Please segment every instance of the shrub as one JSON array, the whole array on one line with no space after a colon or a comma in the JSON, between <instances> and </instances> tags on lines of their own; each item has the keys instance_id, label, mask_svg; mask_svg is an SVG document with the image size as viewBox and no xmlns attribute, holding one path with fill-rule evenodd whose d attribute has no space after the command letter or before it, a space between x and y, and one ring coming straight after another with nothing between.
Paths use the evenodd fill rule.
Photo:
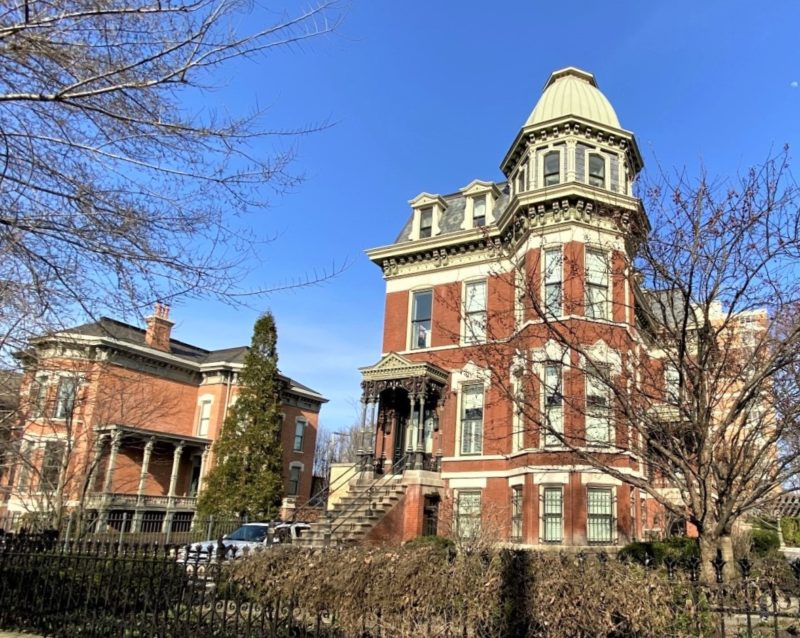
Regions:
<instances>
[{"instance_id":1,"label":"shrub","mask_svg":"<svg viewBox=\"0 0 800 638\"><path fill-rule=\"evenodd\" d=\"M406 549L423 548L428 547L446 552L455 552L455 544L453 540L447 537L430 535L428 536L421 536L407 542L404 546Z\"/></svg>"},{"instance_id":2,"label":"shrub","mask_svg":"<svg viewBox=\"0 0 800 638\"><path fill-rule=\"evenodd\" d=\"M647 542L636 542L628 544L619 551L618 557L623 560L630 560L644 566L646 557L649 556L652 566L662 566L665 559L669 557L682 563L686 562L690 557L699 556L699 548L695 539L683 536L669 537L661 541Z\"/></svg>"},{"instance_id":3,"label":"shrub","mask_svg":"<svg viewBox=\"0 0 800 638\"><path fill-rule=\"evenodd\" d=\"M800 520L792 517L782 517L780 522L785 544L788 546L795 547L800 546Z\"/></svg>"},{"instance_id":4,"label":"shrub","mask_svg":"<svg viewBox=\"0 0 800 638\"><path fill-rule=\"evenodd\" d=\"M776 531L756 528L751 529L751 550L754 555L758 557L764 557L776 552L780 546L780 541Z\"/></svg>"}]
</instances>

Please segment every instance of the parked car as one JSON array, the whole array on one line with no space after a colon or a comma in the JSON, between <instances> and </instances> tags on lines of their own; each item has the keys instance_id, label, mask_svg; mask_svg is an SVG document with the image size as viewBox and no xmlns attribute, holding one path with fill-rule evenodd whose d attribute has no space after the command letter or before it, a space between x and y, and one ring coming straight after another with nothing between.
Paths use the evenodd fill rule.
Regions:
<instances>
[{"instance_id":1,"label":"parked car","mask_svg":"<svg viewBox=\"0 0 800 638\"><path fill-rule=\"evenodd\" d=\"M309 523L259 522L254 522L242 525L234 531L220 539L211 539L193 543L186 548L181 549L177 555L178 561L190 564L230 559L240 557L250 552L268 548L271 540L272 545L293 542L302 536L310 527Z\"/></svg>"}]
</instances>

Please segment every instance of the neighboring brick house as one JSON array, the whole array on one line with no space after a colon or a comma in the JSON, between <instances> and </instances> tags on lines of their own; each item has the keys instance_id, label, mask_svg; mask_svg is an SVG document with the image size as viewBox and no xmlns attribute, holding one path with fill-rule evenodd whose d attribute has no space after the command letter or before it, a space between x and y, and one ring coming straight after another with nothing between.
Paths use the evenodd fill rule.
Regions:
<instances>
[{"instance_id":1,"label":"neighboring brick house","mask_svg":"<svg viewBox=\"0 0 800 638\"><path fill-rule=\"evenodd\" d=\"M167 307L158 305L145 330L108 318L33 340L30 351L19 355L25 369L21 392L21 434L16 443L17 466L3 478L0 512L22 512L79 506L106 522L124 520L127 528L152 530L190 522L205 476L214 463L212 445L219 435L229 406L235 399L247 346L211 351L172 339ZM286 497L303 503L311 496L312 472L319 411L326 399L312 389L283 376L282 409L284 424L282 435Z\"/></svg>"},{"instance_id":2,"label":"neighboring brick house","mask_svg":"<svg viewBox=\"0 0 800 638\"><path fill-rule=\"evenodd\" d=\"M615 545L667 531L669 517L648 493L593 467L558 437L623 475L632 475L660 490L673 490L651 471L653 457L636 442L637 433L620 418L611 388L646 382L656 409L668 404L671 377L665 343L639 320L642 308L656 300L654 293L640 289L631 263L637 241L645 240L649 223L641 201L633 193L633 182L644 165L633 133L622 128L614 110L590 73L571 67L552 73L533 111L515 137L501 164L506 182L472 181L456 193L441 195L424 192L410 201L412 212L394 243L366 251L371 261L382 269L386 287L382 358L374 365L362 368L364 448L361 463L379 473L400 475L405 495L370 532L371 539L406 540L425 533L471 532L480 524L493 539L540 547ZM737 317L734 325L744 343L766 324L766 314L756 311ZM554 326L571 342L552 340ZM533 408L523 413L517 396Z\"/></svg>"}]
</instances>

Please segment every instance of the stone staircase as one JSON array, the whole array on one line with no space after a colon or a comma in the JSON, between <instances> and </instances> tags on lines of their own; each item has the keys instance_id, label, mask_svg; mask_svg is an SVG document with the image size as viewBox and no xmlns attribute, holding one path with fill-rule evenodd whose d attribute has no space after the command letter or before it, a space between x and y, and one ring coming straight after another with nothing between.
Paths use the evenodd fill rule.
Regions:
<instances>
[{"instance_id":1,"label":"stone staircase","mask_svg":"<svg viewBox=\"0 0 800 638\"><path fill-rule=\"evenodd\" d=\"M387 475L377 480L369 482L352 481L348 486L348 492L318 521L311 524L311 528L295 544L316 548L356 544L366 539L367 535L378 523L403 497L406 487L400 481L401 476Z\"/></svg>"}]
</instances>

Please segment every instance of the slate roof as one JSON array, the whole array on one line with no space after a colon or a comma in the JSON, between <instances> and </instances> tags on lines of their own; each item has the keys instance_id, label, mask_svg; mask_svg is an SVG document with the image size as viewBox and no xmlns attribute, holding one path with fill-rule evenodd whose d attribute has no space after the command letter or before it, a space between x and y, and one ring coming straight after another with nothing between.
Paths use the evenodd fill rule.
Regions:
<instances>
[{"instance_id":1,"label":"slate roof","mask_svg":"<svg viewBox=\"0 0 800 638\"><path fill-rule=\"evenodd\" d=\"M439 222L439 237L460 231L465 218L466 204L466 198L461 192L441 196L446 204L446 208ZM497 182L495 183L501 194L494 203L493 214L494 219L497 220L505 209L509 200L509 186L507 182ZM410 242L409 236L412 228L413 216L413 211L396 239L395 244Z\"/></svg>"}]
</instances>

